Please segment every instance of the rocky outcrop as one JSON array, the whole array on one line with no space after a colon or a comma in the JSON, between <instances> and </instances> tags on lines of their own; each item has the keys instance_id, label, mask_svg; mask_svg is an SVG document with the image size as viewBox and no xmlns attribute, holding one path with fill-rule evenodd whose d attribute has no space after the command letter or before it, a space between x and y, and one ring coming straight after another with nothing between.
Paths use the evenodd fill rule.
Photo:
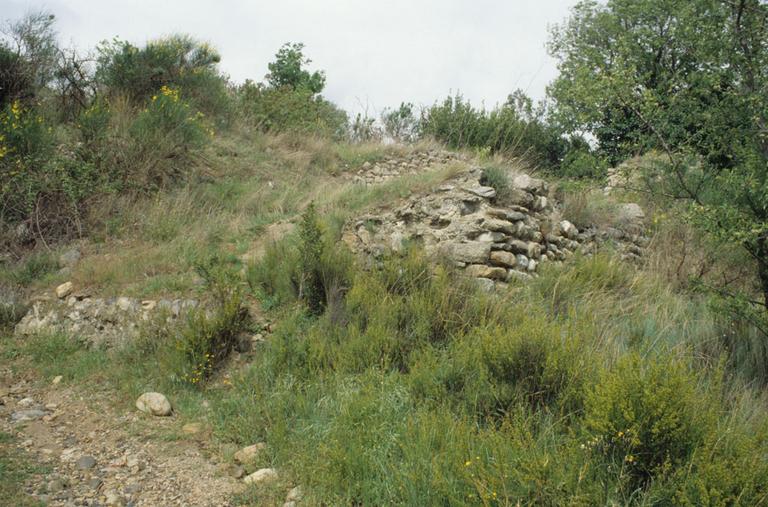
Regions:
<instances>
[{"instance_id":1,"label":"rocky outcrop","mask_svg":"<svg viewBox=\"0 0 768 507\"><path fill-rule=\"evenodd\" d=\"M100 298L74 292L70 283L63 292L60 285L56 290L56 297L42 296L33 301L30 309L16 326L15 333L21 335L29 335L42 332L59 332L79 337L92 346L109 346L124 343L138 336L141 324L161 315L169 319L177 319L198 305L197 300L140 300L128 297Z\"/></svg>"},{"instance_id":2,"label":"rocky outcrop","mask_svg":"<svg viewBox=\"0 0 768 507\"><path fill-rule=\"evenodd\" d=\"M590 255L601 243L614 243L625 258L639 258L648 240L643 234L643 212L637 204L627 204L620 207L620 217L615 226L601 230L593 227L581 230L560 214L559 207L549 195L548 185L544 180L525 174L509 174L511 188L503 189L503 196L497 196L497 190L480 184L482 170L473 168L443 184L432 192L413 196L395 209L366 215L346 226L343 239L354 251L377 258L387 250L400 251L406 243L420 243L429 256L444 259L465 270L468 275L478 279L482 286L489 289L514 280L525 280L535 275L543 262L561 262L578 250Z\"/></svg>"},{"instance_id":3,"label":"rocky outcrop","mask_svg":"<svg viewBox=\"0 0 768 507\"><path fill-rule=\"evenodd\" d=\"M390 156L375 162L365 162L362 166L352 177L353 182L369 185L380 183L405 175L418 173L427 170L432 167L449 163L460 159L458 154L450 152L435 150L415 151L407 156L399 157Z\"/></svg>"}]
</instances>

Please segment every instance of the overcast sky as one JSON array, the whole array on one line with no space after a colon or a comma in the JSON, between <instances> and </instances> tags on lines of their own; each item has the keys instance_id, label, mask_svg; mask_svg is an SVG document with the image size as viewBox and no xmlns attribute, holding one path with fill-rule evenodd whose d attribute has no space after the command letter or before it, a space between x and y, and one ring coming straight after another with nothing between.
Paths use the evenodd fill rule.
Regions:
<instances>
[{"instance_id":1,"label":"overcast sky","mask_svg":"<svg viewBox=\"0 0 768 507\"><path fill-rule=\"evenodd\" d=\"M550 25L564 21L576 0L171 0L0 0L0 18L17 18L30 10L45 9L55 14L62 43L90 49L100 41L118 36L137 44L162 35L183 32L214 44L222 55L221 69L239 83L247 78L261 80L277 49L285 42L304 42L306 55L313 60L312 67L326 71L327 85L324 95L351 112L366 110L375 116L384 108L407 100L425 106L457 90L474 103L497 104L518 87L536 98L543 98L546 85L556 74L555 64L546 52L545 45Z\"/></svg>"}]
</instances>

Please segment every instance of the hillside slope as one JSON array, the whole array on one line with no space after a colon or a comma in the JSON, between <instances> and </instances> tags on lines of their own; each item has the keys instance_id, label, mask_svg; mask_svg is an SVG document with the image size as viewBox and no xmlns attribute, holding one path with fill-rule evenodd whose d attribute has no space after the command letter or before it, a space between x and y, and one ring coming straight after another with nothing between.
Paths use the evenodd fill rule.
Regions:
<instances>
[{"instance_id":1,"label":"hillside slope","mask_svg":"<svg viewBox=\"0 0 768 507\"><path fill-rule=\"evenodd\" d=\"M760 504L767 492L765 404L745 365L731 360L728 336L755 337L714 314L704 298L674 287L661 271L665 229L647 219L629 196L585 188L574 190L527 174L513 162L448 152L437 146L352 145L299 137L243 133L218 139L206 153L204 173L184 187L139 199L106 202L116 219L83 240L5 270L4 277L24 281L28 312L3 340L1 471L11 464L20 471L3 486L16 504L83 505L324 505L723 504ZM162 392L173 407L169 418L143 413L134 404L142 392Z\"/></svg>"}]
</instances>

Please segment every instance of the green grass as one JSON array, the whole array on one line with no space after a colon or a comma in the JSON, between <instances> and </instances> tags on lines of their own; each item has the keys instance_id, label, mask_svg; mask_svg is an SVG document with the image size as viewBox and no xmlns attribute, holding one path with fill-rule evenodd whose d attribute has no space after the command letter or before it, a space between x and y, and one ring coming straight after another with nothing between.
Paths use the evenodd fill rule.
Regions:
<instances>
[{"instance_id":1,"label":"green grass","mask_svg":"<svg viewBox=\"0 0 768 507\"><path fill-rule=\"evenodd\" d=\"M22 450L15 446L15 439L8 433L0 432L0 501L3 505L23 507L41 506L44 504L25 493L25 483L32 475L45 473L45 469L32 463Z\"/></svg>"}]
</instances>

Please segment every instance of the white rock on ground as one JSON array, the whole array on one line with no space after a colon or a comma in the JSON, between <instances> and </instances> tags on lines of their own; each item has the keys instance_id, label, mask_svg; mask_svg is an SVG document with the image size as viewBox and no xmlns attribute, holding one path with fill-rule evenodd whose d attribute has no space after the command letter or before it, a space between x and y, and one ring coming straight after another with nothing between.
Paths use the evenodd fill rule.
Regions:
<instances>
[{"instance_id":1,"label":"white rock on ground","mask_svg":"<svg viewBox=\"0 0 768 507\"><path fill-rule=\"evenodd\" d=\"M70 282L66 282L56 287L55 291L57 298L61 299L65 298L72 293L73 289L73 285L71 281Z\"/></svg>"},{"instance_id":2,"label":"white rock on ground","mask_svg":"<svg viewBox=\"0 0 768 507\"><path fill-rule=\"evenodd\" d=\"M171 404L163 394L154 392L148 392L143 394L137 399L136 404L137 409L143 412L156 416L168 416L171 414L172 410Z\"/></svg>"},{"instance_id":3,"label":"white rock on ground","mask_svg":"<svg viewBox=\"0 0 768 507\"><path fill-rule=\"evenodd\" d=\"M254 462L257 458L260 453L266 448L266 444L262 443L257 443L252 445L245 447L236 452L233 457L236 462L242 464L248 464Z\"/></svg>"},{"instance_id":4,"label":"white rock on ground","mask_svg":"<svg viewBox=\"0 0 768 507\"><path fill-rule=\"evenodd\" d=\"M243 481L247 484L263 484L267 483L272 482L278 479L278 474L276 470L271 468L263 468L265 469L260 469L253 473L245 477Z\"/></svg>"}]
</instances>

